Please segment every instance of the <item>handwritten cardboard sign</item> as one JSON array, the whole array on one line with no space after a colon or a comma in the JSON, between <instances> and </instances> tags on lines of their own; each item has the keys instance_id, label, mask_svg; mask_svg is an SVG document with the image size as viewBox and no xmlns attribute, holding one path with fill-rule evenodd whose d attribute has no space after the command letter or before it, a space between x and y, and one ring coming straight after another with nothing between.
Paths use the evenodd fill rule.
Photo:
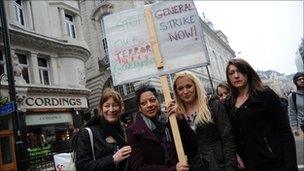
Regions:
<instances>
[{"instance_id":1,"label":"handwritten cardboard sign","mask_svg":"<svg viewBox=\"0 0 304 171\"><path fill-rule=\"evenodd\" d=\"M203 30L195 7L193 1L165 1L151 6L156 34L164 66L161 70L157 69L147 26L147 21L145 17L145 9L147 6L141 8L133 9L117 13L104 17L104 22L109 54L110 66L114 85L116 85L176 72L184 69L202 66L206 65L209 60L206 54L206 48L203 37Z\"/></svg>"}]
</instances>

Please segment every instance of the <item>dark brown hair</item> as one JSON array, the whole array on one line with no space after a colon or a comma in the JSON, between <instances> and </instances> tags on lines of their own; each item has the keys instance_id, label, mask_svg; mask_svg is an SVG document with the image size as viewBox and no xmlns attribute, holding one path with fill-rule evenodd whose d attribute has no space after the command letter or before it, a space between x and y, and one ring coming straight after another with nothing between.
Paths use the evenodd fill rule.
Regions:
<instances>
[{"instance_id":1,"label":"dark brown hair","mask_svg":"<svg viewBox=\"0 0 304 171\"><path fill-rule=\"evenodd\" d=\"M249 95L252 96L256 95L258 91L259 92L263 91L267 88L266 87L262 82L256 71L254 70L248 62L242 59L238 58L234 58L234 59L229 60L227 65L226 68L226 75L227 81L231 89L231 93L234 99L238 94L238 92L236 88L234 87L229 79L229 66L232 65L236 67L239 71L239 72L248 77L247 78L249 87Z\"/></svg>"}]
</instances>

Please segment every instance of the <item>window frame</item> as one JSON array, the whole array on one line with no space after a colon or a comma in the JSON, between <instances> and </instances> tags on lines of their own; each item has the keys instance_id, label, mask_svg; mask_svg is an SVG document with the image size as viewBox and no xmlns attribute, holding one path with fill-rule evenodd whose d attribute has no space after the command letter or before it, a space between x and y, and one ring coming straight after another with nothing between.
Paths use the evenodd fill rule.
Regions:
<instances>
[{"instance_id":1,"label":"window frame","mask_svg":"<svg viewBox=\"0 0 304 171\"><path fill-rule=\"evenodd\" d=\"M16 56L17 54L19 64L22 66L22 76L24 80L25 80L27 84L30 84L31 82L30 66L29 61L29 56L23 53L16 53ZM26 61L26 64L20 62L20 61L19 57L23 56L24 56ZM27 80L24 76L24 71L26 68L27 72L28 79Z\"/></svg>"},{"instance_id":2,"label":"window frame","mask_svg":"<svg viewBox=\"0 0 304 171\"><path fill-rule=\"evenodd\" d=\"M51 85L51 80L50 75L51 77L50 72L51 74L50 69L50 62L48 58L47 57L39 56L38 58L37 56L38 68L39 76L40 84L45 85ZM46 61L46 65L47 65L46 67L42 66L39 65L39 59L45 59ZM47 80L48 84L46 84L44 76L44 71L47 71L48 76Z\"/></svg>"},{"instance_id":3,"label":"window frame","mask_svg":"<svg viewBox=\"0 0 304 171\"><path fill-rule=\"evenodd\" d=\"M75 19L74 19L75 17L69 13L65 12L64 13L64 19L67 32L67 33L70 38L76 39L77 38L76 29Z\"/></svg>"},{"instance_id":4,"label":"window frame","mask_svg":"<svg viewBox=\"0 0 304 171\"><path fill-rule=\"evenodd\" d=\"M114 87L115 90L123 96L125 96L131 94L135 92L135 88L133 83L126 83L128 84L119 85Z\"/></svg>"},{"instance_id":5,"label":"window frame","mask_svg":"<svg viewBox=\"0 0 304 171\"><path fill-rule=\"evenodd\" d=\"M22 2L24 1L20 0L20 4L18 4L16 0L14 2L15 15L16 19L16 20L18 23L24 26L25 26L25 21L24 12L24 8L22 4L24 3Z\"/></svg>"}]
</instances>

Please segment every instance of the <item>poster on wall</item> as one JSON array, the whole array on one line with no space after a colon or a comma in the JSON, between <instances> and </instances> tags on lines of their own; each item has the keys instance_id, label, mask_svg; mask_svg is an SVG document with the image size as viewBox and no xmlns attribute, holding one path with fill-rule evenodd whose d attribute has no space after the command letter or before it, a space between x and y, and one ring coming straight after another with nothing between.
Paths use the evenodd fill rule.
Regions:
<instances>
[{"instance_id":1,"label":"poster on wall","mask_svg":"<svg viewBox=\"0 0 304 171\"><path fill-rule=\"evenodd\" d=\"M106 16L104 18L105 31L107 40L109 56L110 66L114 85L117 85L140 80L176 72L180 70L203 66L207 65L209 61L203 35L203 29L201 25L201 20L198 15L193 1L164 1L164 2L125 11ZM155 55L153 54L149 32L147 26L147 20L145 16L145 8L151 8L152 12L154 27L156 34L157 40L164 66L161 70L156 68Z\"/></svg>"}]
</instances>

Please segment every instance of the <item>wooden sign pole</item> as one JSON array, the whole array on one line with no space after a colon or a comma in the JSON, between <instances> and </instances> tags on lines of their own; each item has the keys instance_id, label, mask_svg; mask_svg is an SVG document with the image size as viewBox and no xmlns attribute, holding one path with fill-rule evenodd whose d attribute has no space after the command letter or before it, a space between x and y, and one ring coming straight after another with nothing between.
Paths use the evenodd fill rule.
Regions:
<instances>
[{"instance_id":1,"label":"wooden sign pole","mask_svg":"<svg viewBox=\"0 0 304 171\"><path fill-rule=\"evenodd\" d=\"M154 27L152 12L150 7L147 7L145 10L146 19L152 48L153 53L155 56L157 66L158 70L163 68L163 62L158 43ZM177 123L176 116L172 115L169 117L171 129L173 134L174 141L178 157L179 162L183 164L187 164L187 159L183 149L179 129ZM160 77L161 84L165 100L165 104L167 105L172 99L171 98L167 78L165 75Z\"/></svg>"}]
</instances>

